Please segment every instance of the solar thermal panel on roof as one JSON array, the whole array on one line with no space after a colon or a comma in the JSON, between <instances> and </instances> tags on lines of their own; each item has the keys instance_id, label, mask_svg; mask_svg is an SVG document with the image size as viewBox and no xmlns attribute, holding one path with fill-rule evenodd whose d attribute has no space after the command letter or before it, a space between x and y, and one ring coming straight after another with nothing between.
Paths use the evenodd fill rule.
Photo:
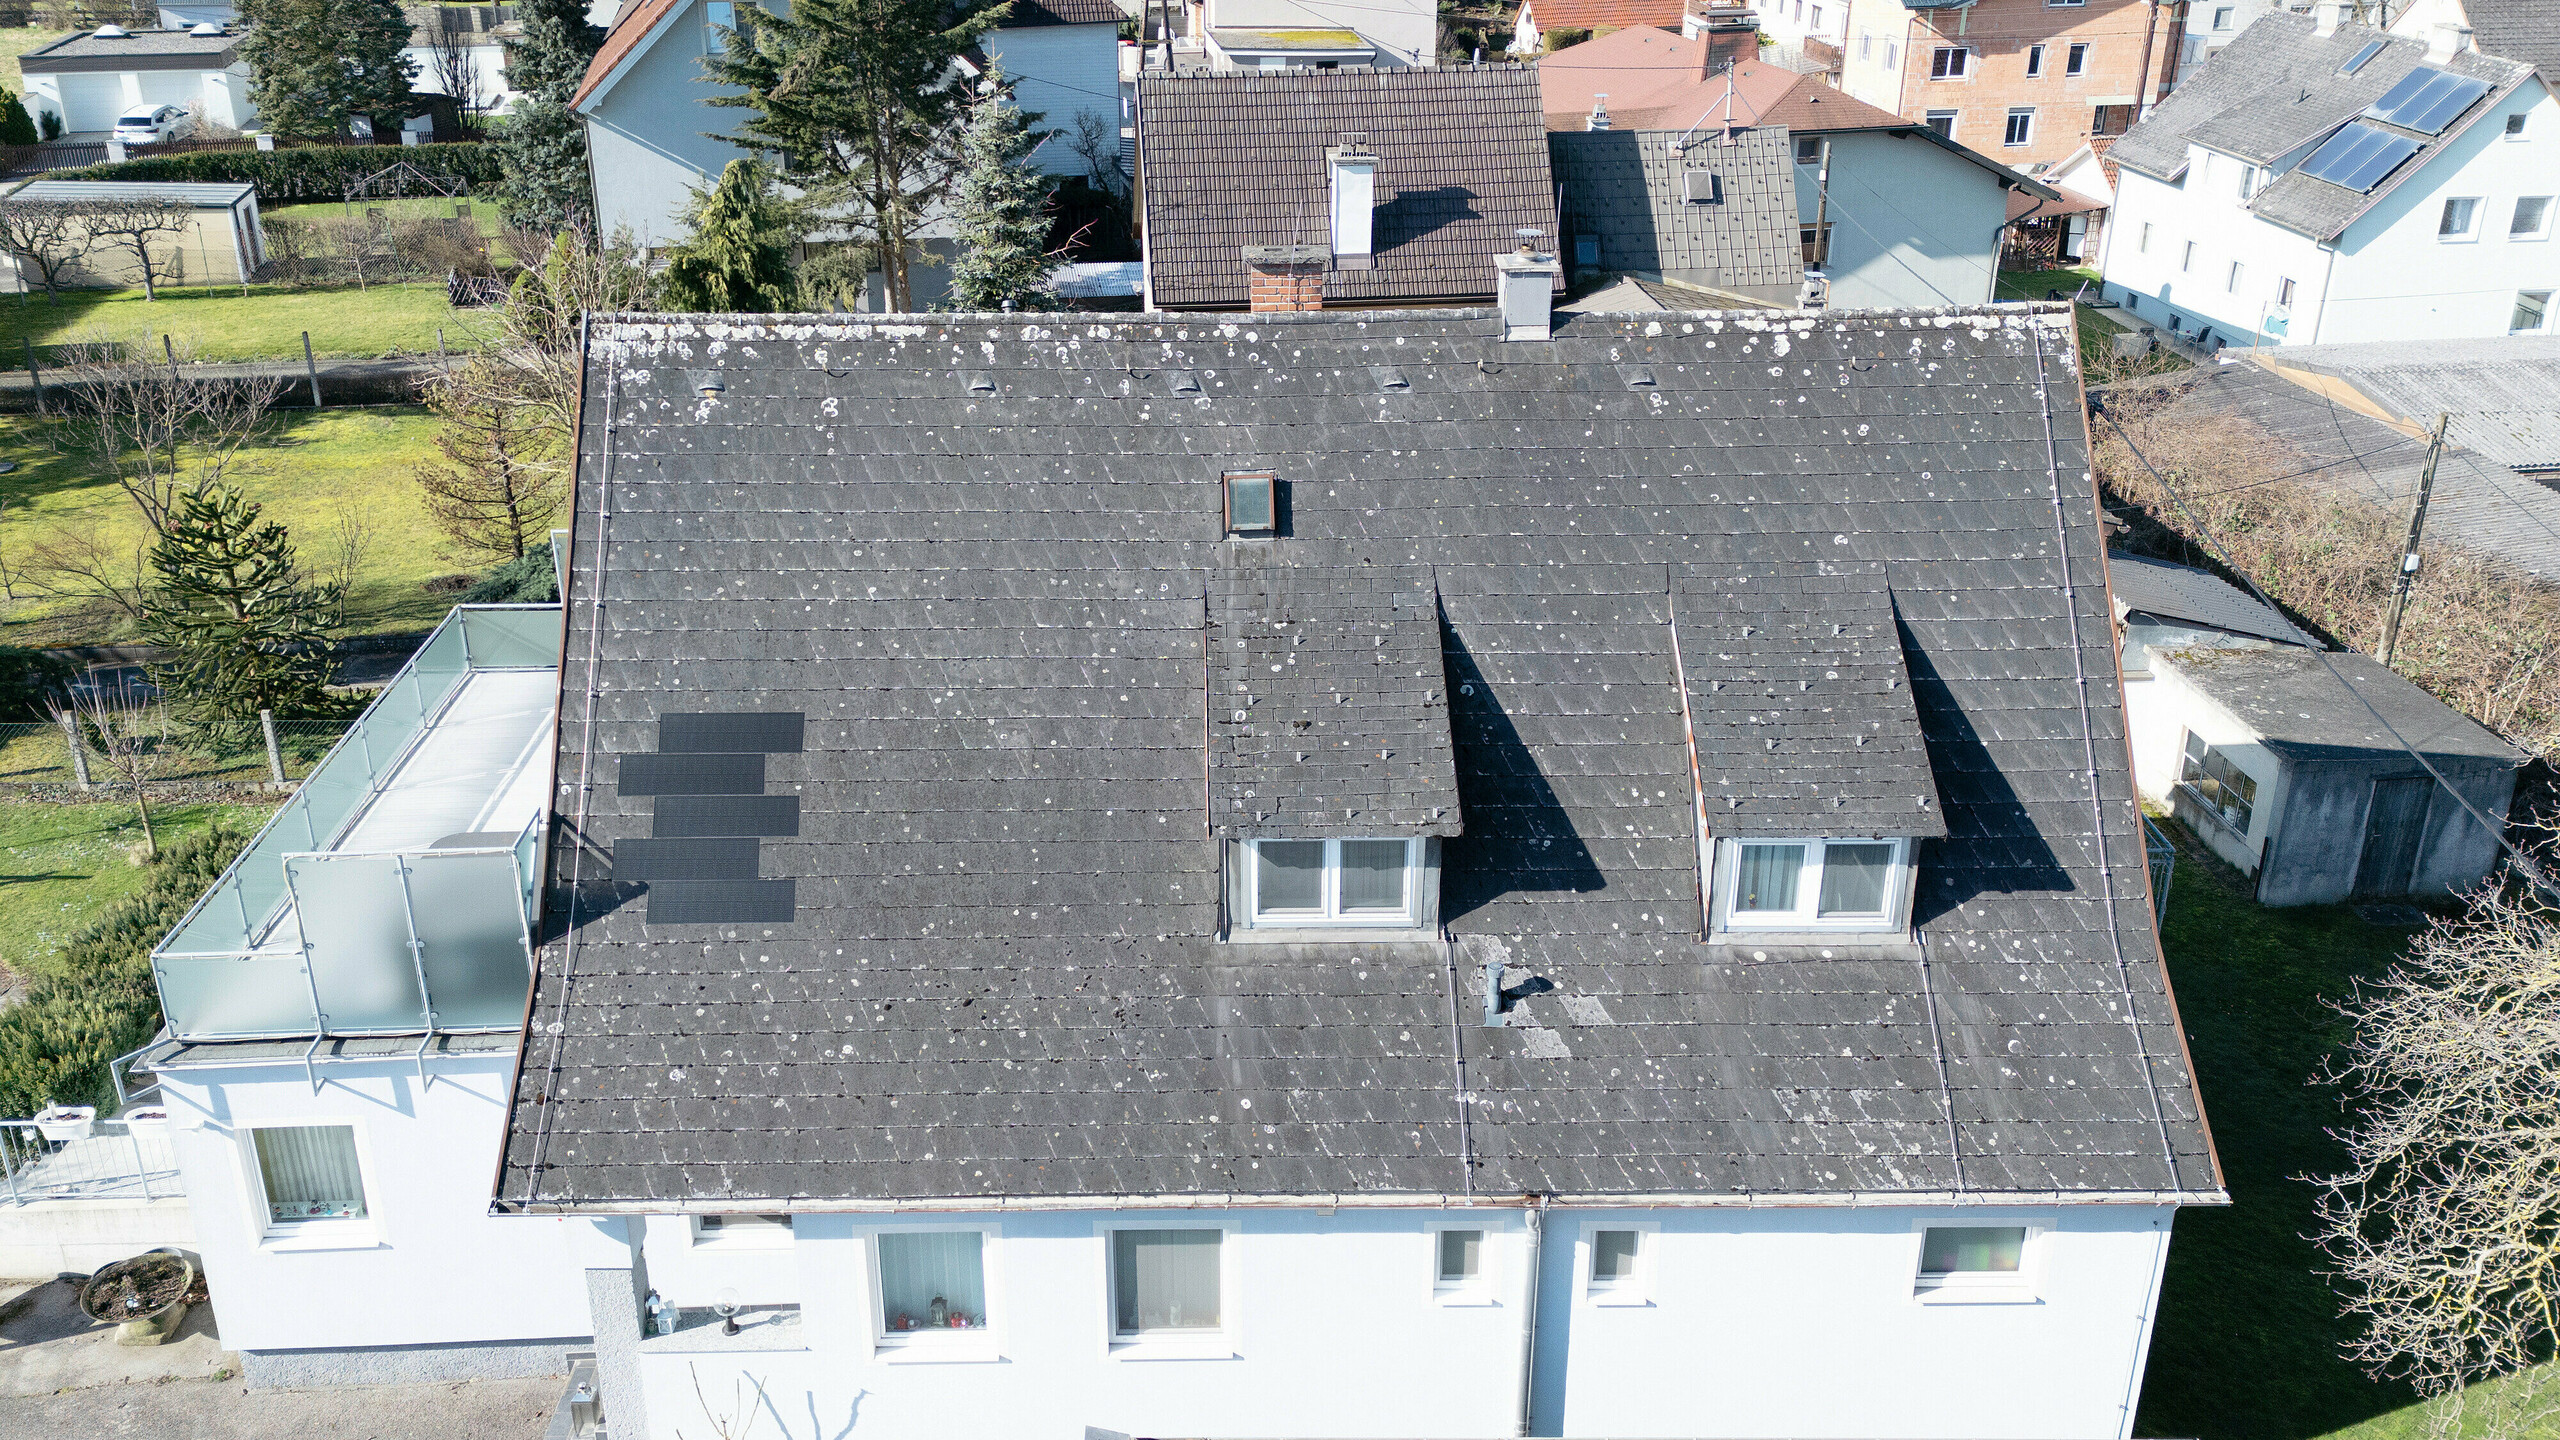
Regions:
<instances>
[{"instance_id":1,"label":"solar thermal panel on roof","mask_svg":"<svg viewBox=\"0 0 2560 1440\"><path fill-rule=\"evenodd\" d=\"M2360 122L2347 125L2316 150L2300 168L2304 175L2365 194L2420 148L2420 142Z\"/></svg>"},{"instance_id":2,"label":"solar thermal panel on roof","mask_svg":"<svg viewBox=\"0 0 2560 1440\"><path fill-rule=\"evenodd\" d=\"M2352 75L2356 73L2387 45L2387 40L2377 39L2366 44L2347 63L2340 67L2339 73L2343 75Z\"/></svg>"},{"instance_id":3,"label":"solar thermal panel on roof","mask_svg":"<svg viewBox=\"0 0 2560 1440\"><path fill-rule=\"evenodd\" d=\"M2412 70L2363 113L2369 117L2429 135L2437 134L2490 88L2487 80L2458 75L2422 65Z\"/></svg>"}]
</instances>

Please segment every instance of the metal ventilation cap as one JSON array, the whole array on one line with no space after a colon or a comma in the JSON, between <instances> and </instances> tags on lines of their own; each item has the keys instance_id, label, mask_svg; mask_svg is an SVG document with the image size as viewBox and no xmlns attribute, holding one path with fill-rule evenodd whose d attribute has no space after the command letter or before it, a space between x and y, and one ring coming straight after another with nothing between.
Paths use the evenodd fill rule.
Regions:
<instances>
[{"instance_id":1,"label":"metal ventilation cap","mask_svg":"<svg viewBox=\"0 0 2560 1440\"><path fill-rule=\"evenodd\" d=\"M688 371L688 380L698 395L705 399L716 399L725 392L725 379L723 373L717 369Z\"/></svg>"},{"instance_id":2,"label":"metal ventilation cap","mask_svg":"<svg viewBox=\"0 0 2560 1440\"><path fill-rule=\"evenodd\" d=\"M1168 385L1171 393L1178 394L1198 395L1203 392L1197 372L1186 370L1168 372Z\"/></svg>"},{"instance_id":3,"label":"metal ventilation cap","mask_svg":"<svg viewBox=\"0 0 2560 1440\"><path fill-rule=\"evenodd\" d=\"M1371 366L1371 373L1379 389L1383 392L1405 392L1411 389L1409 379L1399 367L1387 365Z\"/></svg>"}]
</instances>

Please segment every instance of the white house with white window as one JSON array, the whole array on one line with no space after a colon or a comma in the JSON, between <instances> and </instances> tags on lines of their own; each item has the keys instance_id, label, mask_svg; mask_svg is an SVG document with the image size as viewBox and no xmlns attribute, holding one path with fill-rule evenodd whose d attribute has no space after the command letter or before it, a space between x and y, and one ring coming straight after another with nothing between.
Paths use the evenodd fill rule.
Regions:
<instances>
[{"instance_id":1,"label":"white house with white window","mask_svg":"<svg viewBox=\"0 0 2560 1440\"><path fill-rule=\"evenodd\" d=\"M2545 332L2560 279L2560 251L2550 242L2556 195L2560 195L2560 101L2531 64L2470 49L2469 31L2448 27L2425 39L2394 36L2323 14L2267 16L2251 26L2111 150L2120 177L2103 260L2107 295L2142 318L2214 347L2467 337Z\"/></svg>"},{"instance_id":2,"label":"white house with white window","mask_svg":"<svg viewBox=\"0 0 2560 1440\"><path fill-rule=\"evenodd\" d=\"M2181 42L2176 80L2182 84L2261 16L2272 13L2298 13L2297 0L2191 0Z\"/></svg>"}]
</instances>

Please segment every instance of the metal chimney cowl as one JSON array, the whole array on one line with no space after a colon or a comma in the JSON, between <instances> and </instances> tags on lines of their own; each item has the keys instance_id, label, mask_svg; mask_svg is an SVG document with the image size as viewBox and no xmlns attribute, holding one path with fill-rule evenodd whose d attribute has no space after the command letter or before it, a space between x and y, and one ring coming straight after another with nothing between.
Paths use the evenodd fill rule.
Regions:
<instances>
[{"instance_id":1,"label":"metal chimney cowl","mask_svg":"<svg viewBox=\"0 0 2560 1440\"><path fill-rule=\"evenodd\" d=\"M1373 228L1377 158L1367 145L1365 132L1344 134L1341 144L1325 151L1329 184L1329 219L1331 256L1336 269L1365 270L1374 266Z\"/></svg>"},{"instance_id":2,"label":"metal chimney cowl","mask_svg":"<svg viewBox=\"0 0 2560 1440\"><path fill-rule=\"evenodd\" d=\"M1542 341L1550 338L1552 291L1562 267L1553 249L1540 246L1534 232L1525 232L1520 250L1496 256L1498 300L1506 341Z\"/></svg>"}]
</instances>

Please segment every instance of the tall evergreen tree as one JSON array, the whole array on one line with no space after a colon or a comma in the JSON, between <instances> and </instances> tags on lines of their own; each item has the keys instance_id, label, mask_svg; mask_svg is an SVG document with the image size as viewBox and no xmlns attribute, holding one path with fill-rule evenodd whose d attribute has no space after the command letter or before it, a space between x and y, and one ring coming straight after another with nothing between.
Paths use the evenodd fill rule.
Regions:
<instances>
[{"instance_id":1,"label":"tall evergreen tree","mask_svg":"<svg viewBox=\"0 0 2560 1440\"><path fill-rule=\"evenodd\" d=\"M333 136L347 133L352 116L378 116L392 124L409 113L416 66L404 53L413 29L395 0L241 0L239 10L245 29L239 50L251 69L251 99L265 127L291 136Z\"/></svg>"},{"instance_id":2,"label":"tall evergreen tree","mask_svg":"<svg viewBox=\"0 0 2560 1440\"><path fill-rule=\"evenodd\" d=\"M989 66L968 111L961 146L962 170L953 199L959 252L951 273L954 308L983 311L1051 309L1058 302L1048 278L1052 263L1046 251L1051 180L1029 162L1044 135L1032 129L1031 119L1014 102L1000 66Z\"/></svg>"},{"instance_id":3,"label":"tall evergreen tree","mask_svg":"<svg viewBox=\"0 0 2560 1440\"><path fill-rule=\"evenodd\" d=\"M324 688L332 669L331 631L341 620L343 595L335 583L315 582L301 570L285 526L261 520L261 507L224 485L181 499L148 559L153 583L144 603L143 632L148 642L168 648L172 658L152 667L152 680L163 689L179 719L220 750L245 749L258 733L257 711L268 708L282 715L321 713L335 707Z\"/></svg>"},{"instance_id":4,"label":"tall evergreen tree","mask_svg":"<svg viewBox=\"0 0 2560 1440\"><path fill-rule=\"evenodd\" d=\"M458 547L487 558L515 561L546 541L550 526L564 499L569 475L558 454L561 448L538 407L522 404L506 368L483 357L428 391L428 404L444 422L433 441L442 459L417 465L415 472L429 515Z\"/></svg>"},{"instance_id":5,"label":"tall evergreen tree","mask_svg":"<svg viewBox=\"0 0 2560 1440\"><path fill-rule=\"evenodd\" d=\"M715 185L693 193L690 237L671 251L658 283L660 302L671 311L768 313L791 308L796 288L788 248L795 237L797 209L777 191L771 171L754 159L729 161Z\"/></svg>"},{"instance_id":6,"label":"tall evergreen tree","mask_svg":"<svg viewBox=\"0 0 2560 1440\"><path fill-rule=\"evenodd\" d=\"M912 310L912 242L928 208L946 193L956 172L955 130L970 92L958 79L960 59L1007 14L1010 0L795 0L787 17L750 3L739 6L738 40L703 62L712 79L729 89L709 103L752 111L740 133L727 138L750 150L779 153L815 211L840 216L855 238L875 245L891 310Z\"/></svg>"},{"instance_id":7,"label":"tall evergreen tree","mask_svg":"<svg viewBox=\"0 0 2560 1440\"><path fill-rule=\"evenodd\" d=\"M534 0L518 9L522 35L505 43L508 85L520 93L504 133L505 164L500 194L501 211L510 224L544 232L591 221L591 190L583 125L568 105L604 38L604 30L585 22L585 7L576 0Z\"/></svg>"},{"instance_id":8,"label":"tall evergreen tree","mask_svg":"<svg viewBox=\"0 0 2560 1440\"><path fill-rule=\"evenodd\" d=\"M37 127L21 100L15 93L0 88L0 145L32 145L40 142Z\"/></svg>"}]
</instances>

